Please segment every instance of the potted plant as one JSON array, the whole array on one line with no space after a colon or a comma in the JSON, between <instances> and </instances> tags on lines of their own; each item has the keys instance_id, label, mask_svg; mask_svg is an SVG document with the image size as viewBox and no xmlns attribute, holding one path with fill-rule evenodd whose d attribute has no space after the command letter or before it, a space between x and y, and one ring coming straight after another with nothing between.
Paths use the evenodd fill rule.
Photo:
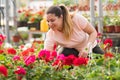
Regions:
<instances>
[{"instance_id":1,"label":"potted plant","mask_svg":"<svg viewBox=\"0 0 120 80\"><path fill-rule=\"evenodd\" d=\"M27 10L23 9L22 10L18 10L18 14L17 27L20 27L27 26L27 23L31 15L31 10Z\"/></svg>"},{"instance_id":2,"label":"potted plant","mask_svg":"<svg viewBox=\"0 0 120 80\"><path fill-rule=\"evenodd\" d=\"M34 13L33 12L28 21L28 23L29 29L34 28L36 29L34 30L40 30L40 22L43 18L44 14L44 10L39 10L41 11L38 11Z\"/></svg>"},{"instance_id":3,"label":"potted plant","mask_svg":"<svg viewBox=\"0 0 120 80\"><path fill-rule=\"evenodd\" d=\"M108 16L104 16L103 20L104 28L104 32L110 33L114 32L114 25L112 21L112 17Z\"/></svg>"},{"instance_id":4,"label":"potted plant","mask_svg":"<svg viewBox=\"0 0 120 80\"><path fill-rule=\"evenodd\" d=\"M113 20L115 27L114 25L115 28L115 32L118 33L120 32L120 16L115 16L113 19Z\"/></svg>"},{"instance_id":5,"label":"potted plant","mask_svg":"<svg viewBox=\"0 0 120 80\"><path fill-rule=\"evenodd\" d=\"M20 41L21 37L17 32L13 35L13 36L12 38L13 42L18 43Z\"/></svg>"}]
</instances>

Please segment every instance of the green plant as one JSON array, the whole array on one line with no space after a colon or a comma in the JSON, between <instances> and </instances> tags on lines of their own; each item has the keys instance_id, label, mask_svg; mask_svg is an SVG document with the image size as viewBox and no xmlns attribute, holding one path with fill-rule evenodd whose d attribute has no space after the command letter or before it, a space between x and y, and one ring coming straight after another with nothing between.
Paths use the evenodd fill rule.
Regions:
<instances>
[{"instance_id":1,"label":"green plant","mask_svg":"<svg viewBox=\"0 0 120 80\"><path fill-rule=\"evenodd\" d=\"M120 20L119 16L120 18L119 14L118 16L114 16L113 18L113 22L115 26L120 26Z\"/></svg>"},{"instance_id":2,"label":"green plant","mask_svg":"<svg viewBox=\"0 0 120 80\"><path fill-rule=\"evenodd\" d=\"M106 26L110 25L114 25L113 19L112 18L114 17L108 16L107 15L103 17L103 25Z\"/></svg>"},{"instance_id":3,"label":"green plant","mask_svg":"<svg viewBox=\"0 0 120 80\"><path fill-rule=\"evenodd\" d=\"M22 9L24 10L18 10L18 21L23 21L28 22L29 19L31 15L31 11L30 10L26 10Z\"/></svg>"},{"instance_id":4,"label":"green plant","mask_svg":"<svg viewBox=\"0 0 120 80\"><path fill-rule=\"evenodd\" d=\"M28 21L28 23L36 23L40 22L43 18L44 14L44 10L40 10L40 11L33 13L30 17Z\"/></svg>"},{"instance_id":5,"label":"green plant","mask_svg":"<svg viewBox=\"0 0 120 80\"><path fill-rule=\"evenodd\" d=\"M64 5L69 6L73 4L75 4L79 1L67 0L54 0L54 5L62 4L66 4Z\"/></svg>"},{"instance_id":6,"label":"green plant","mask_svg":"<svg viewBox=\"0 0 120 80\"><path fill-rule=\"evenodd\" d=\"M89 54L92 56L89 58L84 58L80 57L78 58L72 55L66 57L63 55L57 55L57 52L55 51L51 52L43 49L43 44L37 44L34 46L30 46L29 44L27 48L23 45L22 45L18 47L9 48L5 48L3 43L5 39L4 36L0 35L0 43L1 41L2 45L0 45L0 79L5 80L102 80L119 80L120 78L119 73L120 75L120 55L117 51L116 53L110 52L110 48L111 48L113 44L111 40L112 39L106 39L103 44L105 49L104 49L106 53L104 55L96 54Z\"/></svg>"}]
</instances>

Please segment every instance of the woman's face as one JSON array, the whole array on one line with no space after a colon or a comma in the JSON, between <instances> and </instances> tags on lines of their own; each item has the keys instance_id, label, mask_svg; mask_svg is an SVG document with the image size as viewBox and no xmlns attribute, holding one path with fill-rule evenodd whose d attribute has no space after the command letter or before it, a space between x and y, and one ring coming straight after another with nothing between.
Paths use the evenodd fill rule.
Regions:
<instances>
[{"instance_id":1,"label":"woman's face","mask_svg":"<svg viewBox=\"0 0 120 80\"><path fill-rule=\"evenodd\" d=\"M62 14L60 17L55 16L55 14L50 14L50 13L46 15L47 17L48 24L51 29L55 31L57 30L60 31L62 30L63 20Z\"/></svg>"}]
</instances>

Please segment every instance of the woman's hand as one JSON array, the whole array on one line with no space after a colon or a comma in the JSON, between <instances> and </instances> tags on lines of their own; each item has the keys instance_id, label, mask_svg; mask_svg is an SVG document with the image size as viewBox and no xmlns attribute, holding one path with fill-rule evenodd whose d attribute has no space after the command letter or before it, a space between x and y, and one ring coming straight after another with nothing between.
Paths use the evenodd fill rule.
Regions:
<instances>
[{"instance_id":1,"label":"woman's hand","mask_svg":"<svg viewBox=\"0 0 120 80\"><path fill-rule=\"evenodd\" d=\"M93 52L92 51L92 43L90 41L87 45L79 54L80 57L87 57L89 53Z\"/></svg>"},{"instance_id":2,"label":"woman's hand","mask_svg":"<svg viewBox=\"0 0 120 80\"><path fill-rule=\"evenodd\" d=\"M85 57L85 59L88 55L88 53L86 52L81 52L80 54L79 52L79 57Z\"/></svg>"}]
</instances>

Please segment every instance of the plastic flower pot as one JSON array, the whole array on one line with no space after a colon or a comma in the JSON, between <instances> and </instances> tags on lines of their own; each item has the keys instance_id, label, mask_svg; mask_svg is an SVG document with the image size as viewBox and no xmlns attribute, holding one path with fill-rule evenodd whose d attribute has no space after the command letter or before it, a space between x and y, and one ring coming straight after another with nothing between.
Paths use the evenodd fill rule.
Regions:
<instances>
[{"instance_id":1,"label":"plastic flower pot","mask_svg":"<svg viewBox=\"0 0 120 80\"><path fill-rule=\"evenodd\" d=\"M20 36L18 35L14 35L12 38L13 42L19 42L20 40Z\"/></svg>"}]
</instances>

